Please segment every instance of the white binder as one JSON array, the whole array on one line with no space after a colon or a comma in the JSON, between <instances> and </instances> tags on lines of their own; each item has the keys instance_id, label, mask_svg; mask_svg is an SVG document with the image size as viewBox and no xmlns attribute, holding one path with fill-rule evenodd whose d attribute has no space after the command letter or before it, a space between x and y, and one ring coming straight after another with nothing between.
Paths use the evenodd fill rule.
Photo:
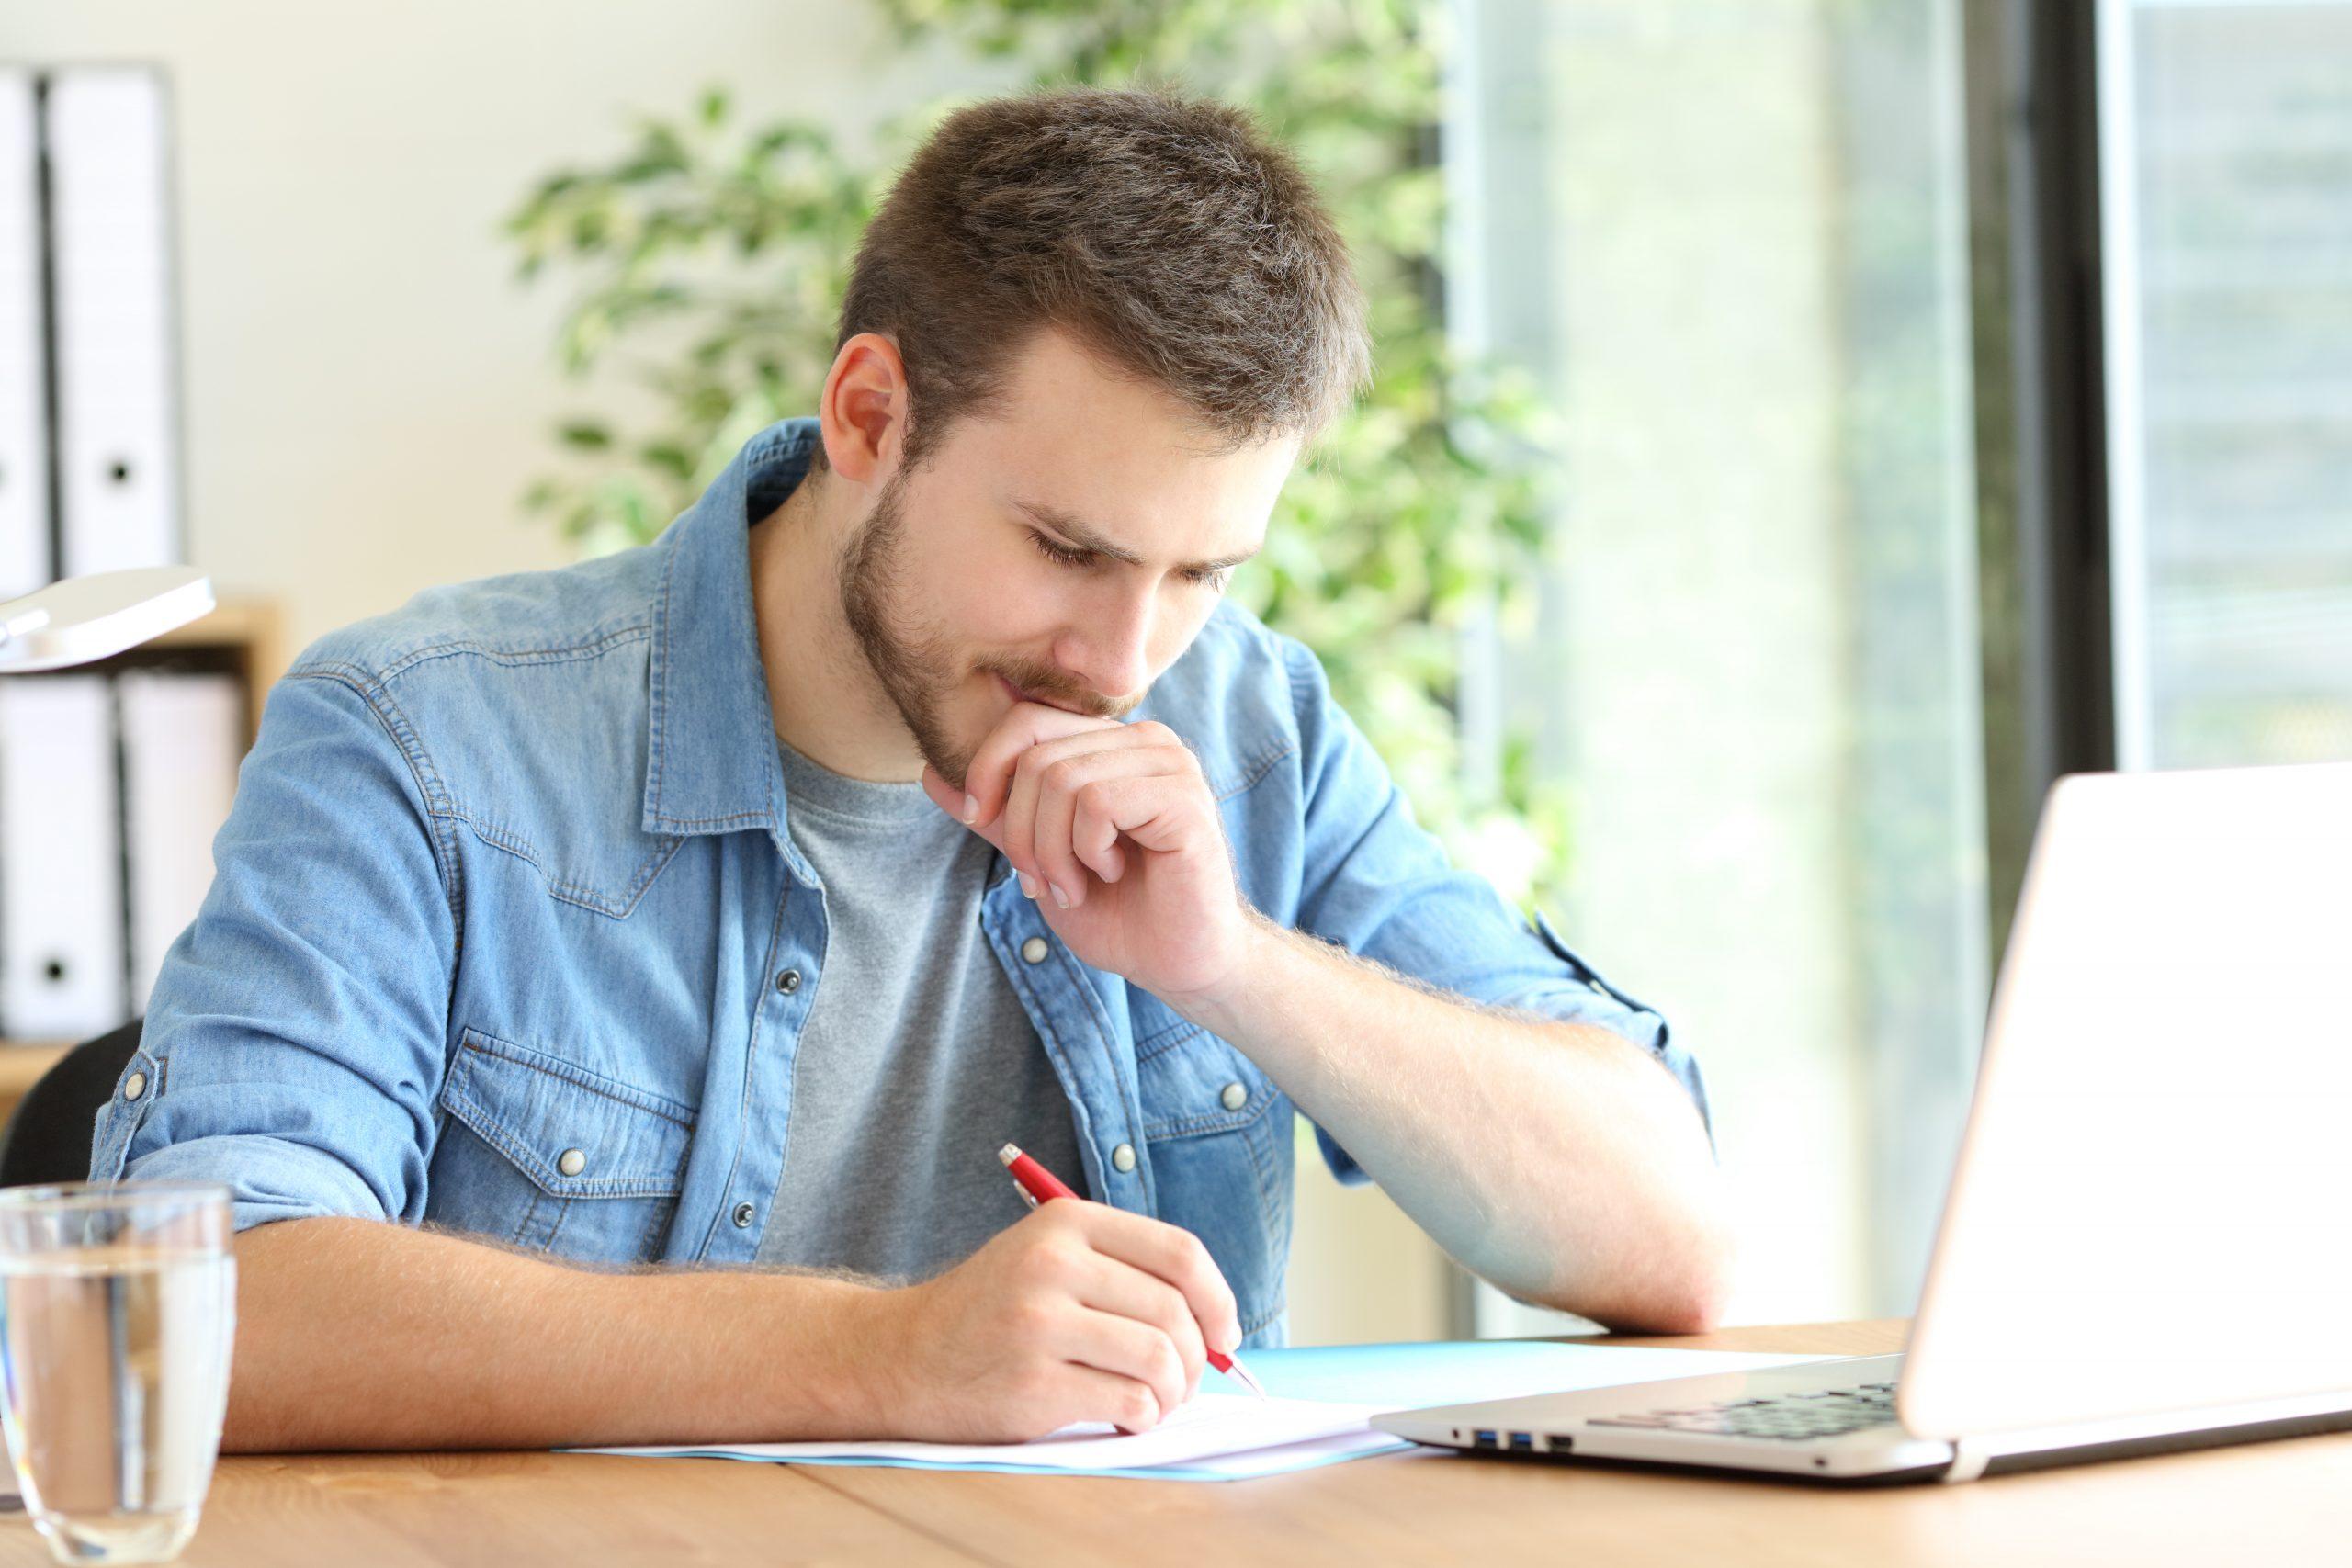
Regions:
<instances>
[{"instance_id":1,"label":"white binder","mask_svg":"<svg viewBox=\"0 0 2352 1568\"><path fill-rule=\"evenodd\" d=\"M113 706L106 676L74 674L0 679L0 1032L15 1040L67 1041L93 1037L127 1021L119 826Z\"/></svg>"},{"instance_id":2,"label":"white binder","mask_svg":"<svg viewBox=\"0 0 2352 1568\"><path fill-rule=\"evenodd\" d=\"M57 376L56 412L62 529L60 576L180 560L179 488L165 91L160 73L134 65L87 65L57 70L48 80L46 125L51 178Z\"/></svg>"},{"instance_id":3,"label":"white binder","mask_svg":"<svg viewBox=\"0 0 2352 1568\"><path fill-rule=\"evenodd\" d=\"M211 842L229 815L244 738L241 687L230 675L126 671L117 678L122 761L123 816L130 877L129 909L130 1011L142 1015L164 953L197 915L212 876Z\"/></svg>"},{"instance_id":4,"label":"white binder","mask_svg":"<svg viewBox=\"0 0 2352 1568\"><path fill-rule=\"evenodd\" d=\"M39 195L39 120L33 73L20 67L0 66L0 601L31 592L51 581L42 279L42 235Z\"/></svg>"}]
</instances>

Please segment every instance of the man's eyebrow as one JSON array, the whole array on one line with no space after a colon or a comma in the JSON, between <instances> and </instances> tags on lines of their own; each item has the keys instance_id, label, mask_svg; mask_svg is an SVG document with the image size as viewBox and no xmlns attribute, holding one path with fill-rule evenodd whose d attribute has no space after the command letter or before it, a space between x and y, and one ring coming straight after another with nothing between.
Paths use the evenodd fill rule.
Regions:
<instances>
[{"instance_id":1,"label":"man's eyebrow","mask_svg":"<svg viewBox=\"0 0 2352 1568\"><path fill-rule=\"evenodd\" d=\"M1039 525L1053 531L1072 547L1128 565L1144 565L1142 557L1112 542L1078 519L1058 509L1044 503L1016 499L1012 504ZM1233 556L1183 564L1180 569L1186 572L1205 575L1226 570L1248 560L1258 552L1254 549Z\"/></svg>"}]
</instances>

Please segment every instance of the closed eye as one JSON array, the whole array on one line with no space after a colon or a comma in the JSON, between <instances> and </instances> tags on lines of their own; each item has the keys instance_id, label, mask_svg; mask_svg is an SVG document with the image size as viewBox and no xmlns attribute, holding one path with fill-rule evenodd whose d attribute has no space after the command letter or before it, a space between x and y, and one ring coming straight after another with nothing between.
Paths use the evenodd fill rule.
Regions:
<instances>
[{"instance_id":1,"label":"closed eye","mask_svg":"<svg viewBox=\"0 0 2352 1568\"><path fill-rule=\"evenodd\" d=\"M1033 530L1029 536L1047 559L1070 567L1083 567L1092 564L1100 558L1095 552L1072 548L1059 544Z\"/></svg>"},{"instance_id":2,"label":"closed eye","mask_svg":"<svg viewBox=\"0 0 2352 1568\"><path fill-rule=\"evenodd\" d=\"M1082 569L1096 565L1103 558L1095 551L1075 548L1063 545L1035 530L1029 530L1029 536L1037 548L1048 560L1066 567ZM1224 588L1230 574L1228 568L1207 571L1186 570L1180 574L1187 583L1220 591Z\"/></svg>"}]
</instances>

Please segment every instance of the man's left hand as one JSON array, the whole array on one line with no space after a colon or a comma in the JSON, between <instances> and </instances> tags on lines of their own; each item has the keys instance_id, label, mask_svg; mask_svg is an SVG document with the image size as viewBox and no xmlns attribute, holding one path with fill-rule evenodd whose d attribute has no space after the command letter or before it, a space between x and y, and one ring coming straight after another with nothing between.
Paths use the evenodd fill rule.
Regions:
<instances>
[{"instance_id":1,"label":"man's left hand","mask_svg":"<svg viewBox=\"0 0 2352 1568\"><path fill-rule=\"evenodd\" d=\"M1215 802L1195 756L1174 732L1156 721L1122 723L1027 702L1016 704L974 753L962 794L927 765L922 782L933 801L1006 855L1050 926L1081 961L1125 978L1176 1006L1186 995L1216 992L1236 973L1251 930Z\"/></svg>"}]
</instances>

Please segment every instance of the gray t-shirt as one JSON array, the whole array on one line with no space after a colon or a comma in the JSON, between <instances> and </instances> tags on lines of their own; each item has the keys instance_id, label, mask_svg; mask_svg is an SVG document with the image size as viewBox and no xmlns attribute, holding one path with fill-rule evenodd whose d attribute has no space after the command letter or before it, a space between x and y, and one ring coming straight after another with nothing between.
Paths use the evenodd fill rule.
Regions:
<instances>
[{"instance_id":1,"label":"gray t-shirt","mask_svg":"<svg viewBox=\"0 0 2352 1568\"><path fill-rule=\"evenodd\" d=\"M844 778L780 744L791 837L813 866L823 889L828 932L810 1010L797 1043L785 1161L756 1260L770 1267L838 1268L896 1280L925 1279L960 1261L1027 1210L996 1153L1004 1142L1018 1143L1078 1191L1085 1191L1069 1101L978 920L994 851L932 804L918 784L883 784Z\"/></svg>"}]
</instances>

